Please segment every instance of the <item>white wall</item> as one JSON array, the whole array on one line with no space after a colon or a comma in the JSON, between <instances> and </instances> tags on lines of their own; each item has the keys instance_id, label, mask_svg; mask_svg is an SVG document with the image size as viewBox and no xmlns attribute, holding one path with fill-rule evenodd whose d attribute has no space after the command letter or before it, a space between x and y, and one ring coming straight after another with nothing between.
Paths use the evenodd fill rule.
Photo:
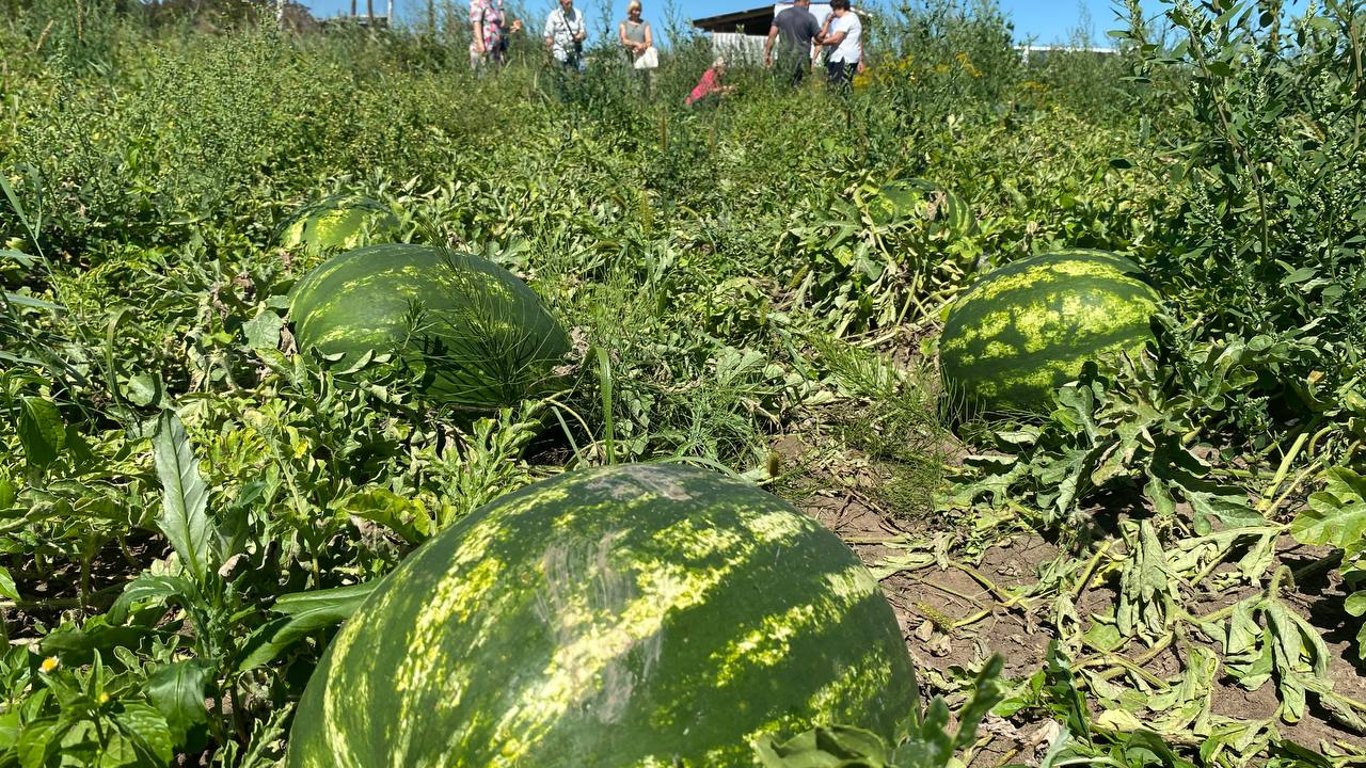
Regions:
<instances>
[{"instance_id":1,"label":"white wall","mask_svg":"<svg viewBox=\"0 0 1366 768\"><path fill-rule=\"evenodd\" d=\"M728 62L735 65L744 63L757 65L762 63L766 36L749 35L738 33L725 33L713 32L712 37L712 50L714 56L725 56Z\"/></svg>"},{"instance_id":2,"label":"white wall","mask_svg":"<svg viewBox=\"0 0 1366 768\"><path fill-rule=\"evenodd\" d=\"M712 55L725 56L731 64L747 63L757 65L763 62L763 50L767 35L749 35L738 33L728 33L712 32ZM823 25L831 10L829 3L818 3L812 2L809 9L816 18L819 25ZM774 15L793 6L792 2L779 2L774 7Z\"/></svg>"}]
</instances>

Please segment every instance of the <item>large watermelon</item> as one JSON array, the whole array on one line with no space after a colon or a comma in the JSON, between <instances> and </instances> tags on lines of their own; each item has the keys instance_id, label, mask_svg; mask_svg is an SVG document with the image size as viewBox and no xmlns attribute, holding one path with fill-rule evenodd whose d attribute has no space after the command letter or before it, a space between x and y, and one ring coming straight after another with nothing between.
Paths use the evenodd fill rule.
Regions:
<instances>
[{"instance_id":1,"label":"large watermelon","mask_svg":"<svg viewBox=\"0 0 1366 768\"><path fill-rule=\"evenodd\" d=\"M629 465L571 472L500 498L434 538L387 577L337 635L305 691L293 725L286 768L486 768L731 767L753 765L751 741L767 731L785 739L816 724L835 722L862 726L890 739L900 736L917 700L914 674L897 625L876 581L838 538L787 504L750 485L699 469L676 465Z\"/></svg>"},{"instance_id":2,"label":"large watermelon","mask_svg":"<svg viewBox=\"0 0 1366 768\"><path fill-rule=\"evenodd\" d=\"M528 286L503 268L481 257L421 245L385 244L357 249L332 257L303 278L292 295L290 311L300 349L314 349L327 356L339 355L338 364L348 369L363 361L367 353L395 355L413 374L420 388L432 399L465 409L482 410L508 405L546 389L554 380L553 370L571 348L567 335Z\"/></svg>"},{"instance_id":3,"label":"large watermelon","mask_svg":"<svg viewBox=\"0 0 1366 768\"><path fill-rule=\"evenodd\" d=\"M950 308L938 349L945 389L972 411L1041 413L1051 408L1051 393L1062 384L1077 377L1086 361L1092 360L1103 366L1113 363L1121 353L1138 354L1152 337L1150 322L1161 298L1142 279L1140 268L1121 256L1101 251L1071 250L1034 256L1004 265L984 275Z\"/></svg>"}]
</instances>

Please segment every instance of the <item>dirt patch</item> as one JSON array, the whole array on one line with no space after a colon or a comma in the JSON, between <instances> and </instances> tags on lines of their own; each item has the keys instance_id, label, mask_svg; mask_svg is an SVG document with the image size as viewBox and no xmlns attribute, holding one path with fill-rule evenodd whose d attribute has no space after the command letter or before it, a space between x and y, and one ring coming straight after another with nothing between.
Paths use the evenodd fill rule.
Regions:
<instances>
[{"instance_id":1,"label":"dirt patch","mask_svg":"<svg viewBox=\"0 0 1366 768\"><path fill-rule=\"evenodd\" d=\"M1049 621L1051 595L1039 592L1041 570L1060 556L1058 547L1033 532L1014 532L973 550L959 531L939 529L944 521L925 509L917 515L891 514L860 488L876 480L876 470L861 465L843 477L788 490L788 498L842 538L869 566L886 573L888 560L905 564L880 581L920 674L923 694L952 694L963 686L969 672L995 652L1003 655L1005 678L1020 681L1045 667L1048 644L1058 633ZM1356 623L1341 611L1342 594L1329 569L1317 565L1325 553L1297 550L1280 554L1293 569L1308 569L1306 579L1287 594L1287 602L1320 629L1332 656L1330 667L1334 690L1352 700L1366 700L1366 682L1355 654ZM1009 762L1031 765L1057 734L1055 723L992 717L984 724L971 766L994 766ZM1215 720L1273 720L1280 705L1274 679L1252 692L1241 687L1221 669L1210 693L1210 713ZM1307 716L1298 723L1275 722L1275 727L1284 738L1314 750L1366 749L1366 738L1340 725L1311 692ZM1174 684L1186 668L1188 647L1200 644L1220 656L1222 639L1194 636L1157 650L1132 640L1120 652L1141 670L1133 675ZM1076 597L1075 614L1085 630L1101 617L1114 615L1118 594L1117 573L1094 579ZM1257 591L1253 588L1186 595L1202 612L1219 610ZM1148 515L1146 510L1118 496L1113 507L1095 510L1099 518L1112 521ZM1115 542L1115 554L1123 558L1123 543ZM1212 575L1226 573L1233 566L1220 566ZM1101 714L1094 698L1090 703L1094 715Z\"/></svg>"}]
</instances>

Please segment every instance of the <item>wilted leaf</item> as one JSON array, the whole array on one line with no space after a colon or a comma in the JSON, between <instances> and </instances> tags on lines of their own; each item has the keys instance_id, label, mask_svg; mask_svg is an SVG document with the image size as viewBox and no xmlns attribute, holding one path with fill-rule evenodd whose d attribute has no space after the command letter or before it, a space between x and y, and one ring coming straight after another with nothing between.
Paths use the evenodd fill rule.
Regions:
<instances>
[{"instance_id":1,"label":"wilted leaf","mask_svg":"<svg viewBox=\"0 0 1366 768\"><path fill-rule=\"evenodd\" d=\"M1166 555L1151 523L1145 519L1140 525L1129 557L1125 560L1121 576L1121 586L1116 618L1119 631L1126 636L1141 634L1150 638L1159 635L1164 629L1174 601L1171 591L1174 587L1174 579L1168 569Z\"/></svg>"}]
</instances>

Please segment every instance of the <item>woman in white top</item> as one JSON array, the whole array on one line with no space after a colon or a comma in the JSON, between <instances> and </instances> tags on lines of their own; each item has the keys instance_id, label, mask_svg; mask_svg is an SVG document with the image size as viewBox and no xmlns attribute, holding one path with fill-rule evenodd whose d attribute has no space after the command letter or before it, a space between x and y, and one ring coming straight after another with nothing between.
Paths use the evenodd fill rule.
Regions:
<instances>
[{"instance_id":1,"label":"woman in white top","mask_svg":"<svg viewBox=\"0 0 1366 768\"><path fill-rule=\"evenodd\" d=\"M828 51L827 64L827 72L830 82L835 85L848 86L860 63L862 54L861 33L861 23L859 17L850 8L849 0L831 0L831 14L827 19L825 27L818 40Z\"/></svg>"}]
</instances>

